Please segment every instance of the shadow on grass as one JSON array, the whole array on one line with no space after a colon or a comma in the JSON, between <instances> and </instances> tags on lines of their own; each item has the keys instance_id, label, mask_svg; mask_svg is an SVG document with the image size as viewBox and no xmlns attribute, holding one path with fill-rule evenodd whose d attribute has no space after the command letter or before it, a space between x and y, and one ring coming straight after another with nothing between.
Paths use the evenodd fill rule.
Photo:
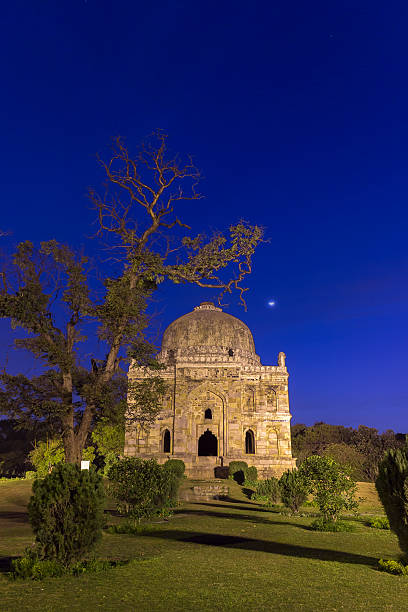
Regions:
<instances>
[{"instance_id":1,"label":"shadow on grass","mask_svg":"<svg viewBox=\"0 0 408 612\"><path fill-rule=\"evenodd\" d=\"M18 522L26 523L30 522L28 520L28 514L29 513L25 512L1 511L3 512L0 512L0 521L3 520L10 520Z\"/></svg>"},{"instance_id":2,"label":"shadow on grass","mask_svg":"<svg viewBox=\"0 0 408 612\"><path fill-rule=\"evenodd\" d=\"M243 494L250 500L255 491L254 490L254 489L247 488L243 487L242 490Z\"/></svg>"},{"instance_id":3,"label":"shadow on grass","mask_svg":"<svg viewBox=\"0 0 408 612\"><path fill-rule=\"evenodd\" d=\"M209 506L226 509L230 509L239 510L263 513L277 513L281 510L274 508L268 508L264 506L258 505L240 500L229 500L224 500L227 503L208 502L204 501L200 502L190 502L191 505L197 504L203 506ZM248 504L246 505L239 505L241 504Z\"/></svg>"},{"instance_id":4,"label":"shadow on grass","mask_svg":"<svg viewBox=\"0 0 408 612\"><path fill-rule=\"evenodd\" d=\"M223 498L223 501L233 503L245 504L250 505L254 505L249 500L239 499L231 497L228 495Z\"/></svg>"},{"instance_id":5,"label":"shadow on grass","mask_svg":"<svg viewBox=\"0 0 408 612\"><path fill-rule=\"evenodd\" d=\"M290 557L306 558L327 561L361 565L372 567L376 566L378 559L374 557L341 551L308 547L297 545L255 539L238 536L232 536L209 533L201 533L176 530L163 531L149 534L149 537L175 540L179 542L236 549L257 551Z\"/></svg>"},{"instance_id":6,"label":"shadow on grass","mask_svg":"<svg viewBox=\"0 0 408 612\"><path fill-rule=\"evenodd\" d=\"M11 566L12 561L21 557L17 556L3 556L5 557L0 557L0 574L5 574L11 571L12 567Z\"/></svg>"},{"instance_id":7,"label":"shadow on grass","mask_svg":"<svg viewBox=\"0 0 408 612\"><path fill-rule=\"evenodd\" d=\"M285 516L285 521L277 521L262 517L251 515L236 514L219 511L194 509L184 509L182 513L184 515L201 516L206 517L247 521L253 524L280 525L288 525L305 530L309 530L309 527L298 523L288 521Z\"/></svg>"}]
</instances>

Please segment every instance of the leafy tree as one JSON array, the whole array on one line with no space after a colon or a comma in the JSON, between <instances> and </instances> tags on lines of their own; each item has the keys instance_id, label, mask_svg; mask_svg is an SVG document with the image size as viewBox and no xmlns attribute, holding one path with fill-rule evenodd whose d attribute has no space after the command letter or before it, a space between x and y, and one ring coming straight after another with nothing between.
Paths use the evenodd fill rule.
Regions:
<instances>
[{"instance_id":1,"label":"leafy tree","mask_svg":"<svg viewBox=\"0 0 408 612\"><path fill-rule=\"evenodd\" d=\"M379 472L376 481L376 487L381 501L383 505L388 518L391 530L397 535L400 547L404 554L408 556L408 444L403 449L392 449L388 451L379 466Z\"/></svg>"},{"instance_id":2,"label":"leafy tree","mask_svg":"<svg viewBox=\"0 0 408 612\"><path fill-rule=\"evenodd\" d=\"M34 477L43 478L52 471L54 467L60 463L64 462L64 450L62 440L61 438L56 438L49 440L41 441L35 445L34 449L29 454L29 459L35 469ZM92 463L95 457L95 448L89 445L84 450L82 455L84 460L88 460Z\"/></svg>"},{"instance_id":3,"label":"leafy tree","mask_svg":"<svg viewBox=\"0 0 408 612\"><path fill-rule=\"evenodd\" d=\"M96 445L99 453L105 456L111 453L117 456L123 453L125 434L125 425L123 419L123 423L114 424L106 419L102 419L96 426L92 433L92 440Z\"/></svg>"},{"instance_id":4,"label":"leafy tree","mask_svg":"<svg viewBox=\"0 0 408 612\"><path fill-rule=\"evenodd\" d=\"M307 498L308 490L308 482L301 470L288 470L283 474L279 480L279 485L280 495L282 503L294 513L298 513L300 508Z\"/></svg>"},{"instance_id":5,"label":"leafy tree","mask_svg":"<svg viewBox=\"0 0 408 612\"><path fill-rule=\"evenodd\" d=\"M61 439L52 439L45 441L40 441L29 454L29 458L35 469L36 473L39 478L44 478L52 469L56 465L64 461L64 451Z\"/></svg>"},{"instance_id":6,"label":"leafy tree","mask_svg":"<svg viewBox=\"0 0 408 612\"><path fill-rule=\"evenodd\" d=\"M324 520L330 522L336 522L340 514L344 510L354 510L359 506L354 498L356 490L356 484L351 477L351 471L349 467L338 464L335 460L330 457L323 457L315 455L309 457L304 461L299 469L299 473L303 476L308 483L310 492L314 495L314 499L321 513Z\"/></svg>"},{"instance_id":7,"label":"leafy tree","mask_svg":"<svg viewBox=\"0 0 408 612\"><path fill-rule=\"evenodd\" d=\"M29 351L42 365L45 371L31 379L21 374L15 376L5 373L0 378L0 410L28 428L38 422L44 423L51 436L62 435L66 462L79 463L89 436L96 424L121 409L124 414L127 397L132 408L127 416L146 430L157 416L165 389L160 374L161 365L154 358L155 348L147 342L149 319L146 311L149 301L160 283L167 280L177 284L190 283L219 290L221 296L236 290L244 306L245 278L252 270L252 256L262 237L262 229L242 222L232 225L226 235L218 233L207 239L202 235L186 236L187 225L180 220L177 210L183 203L195 204L202 196L196 191L200 173L190 158L185 162L169 153L166 135L157 131L133 158L120 138L114 141L112 153L107 162L99 158L107 183L103 196L91 189L89 195L98 215L99 235L107 239L112 255L112 275L103 278L102 287L96 287L91 273L92 267L87 257L53 240L42 242L39 249L29 241L21 243L14 254L10 271L3 276L3 286L0 295L0 316L9 319L13 327L23 328L22 336L15 341L15 346ZM149 380L127 384L122 365L127 360L149 373ZM90 359L79 351L82 341L94 338L103 349L103 357Z\"/></svg>"},{"instance_id":8,"label":"leafy tree","mask_svg":"<svg viewBox=\"0 0 408 612\"><path fill-rule=\"evenodd\" d=\"M124 448L125 434L125 419L123 414L121 416L120 422L112 422L105 418L98 423L92 433L92 440L96 445L98 455L102 457L104 464L104 475L107 476L110 468L117 459L123 452Z\"/></svg>"},{"instance_id":9,"label":"leafy tree","mask_svg":"<svg viewBox=\"0 0 408 612\"><path fill-rule=\"evenodd\" d=\"M365 457L352 446L350 446L344 443L334 443L328 445L323 452L323 456L333 458L338 464L350 466L349 467L351 471L351 475L354 480L363 480L363 468L365 461Z\"/></svg>"},{"instance_id":10,"label":"leafy tree","mask_svg":"<svg viewBox=\"0 0 408 612\"><path fill-rule=\"evenodd\" d=\"M353 432L352 442L356 449L365 456L364 468L364 472L368 480L374 481L378 473L378 464L381 460L384 454L385 450L381 436L379 436L377 429L360 425L357 430Z\"/></svg>"},{"instance_id":11,"label":"leafy tree","mask_svg":"<svg viewBox=\"0 0 408 612\"><path fill-rule=\"evenodd\" d=\"M342 443L349 444L352 436L352 429L344 427L340 425L332 425L321 422L319 422L309 427L303 424L297 424L291 427L292 439L292 447L294 455L298 458L299 466L305 458L311 455L319 454L323 454L324 450L331 444L338 444Z\"/></svg>"},{"instance_id":12,"label":"leafy tree","mask_svg":"<svg viewBox=\"0 0 408 612\"><path fill-rule=\"evenodd\" d=\"M332 425L319 422L309 427L303 424L293 425L291 429L293 454L297 458L299 467L307 456L318 455L324 456L331 453L335 459L342 463L347 463L353 466L356 475L359 479L373 481L378 473L378 464L387 450L391 448L401 448L404 444L405 434L395 434L391 429L379 434L377 429L371 428L361 425L356 429L339 425Z\"/></svg>"}]
</instances>

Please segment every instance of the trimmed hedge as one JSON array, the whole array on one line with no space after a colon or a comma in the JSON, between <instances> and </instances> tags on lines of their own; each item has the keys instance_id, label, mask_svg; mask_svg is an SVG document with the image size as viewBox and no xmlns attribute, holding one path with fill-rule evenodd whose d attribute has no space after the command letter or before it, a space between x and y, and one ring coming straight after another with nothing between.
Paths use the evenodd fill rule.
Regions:
<instances>
[{"instance_id":1,"label":"trimmed hedge","mask_svg":"<svg viewBox=\"0 0 408 612\"><path fill-rule=\"evenodd\" d=\"M185 470L185 462L179 459L168 459L163 465L164 469L171 470L177 477L181 478L184 476Z\"/></svg>"},{"instance_id":2,"label":"trimmed hedge","mask_svg":"<svg viewBox=\"0 0 408 612\"><path fill-rule=\"evenodd\" d=\"M255 466L250 466L244 471L245 481L246 482L248 482L248 484L255 484L257 480L258 476L257 469Z\"/></svg>"},{"instance_id":3,"label":"trimmed hedge","mask_svg":"<svg viewBox=\"0 0 408 612\"><path fill-rule=\"evenodd\" d=\"M248 464L243 461L231 461L229 464L229 477L231 478L240 484L243 484L245 480L245 475L248 469Z\"/></svg>"}]
</instances>

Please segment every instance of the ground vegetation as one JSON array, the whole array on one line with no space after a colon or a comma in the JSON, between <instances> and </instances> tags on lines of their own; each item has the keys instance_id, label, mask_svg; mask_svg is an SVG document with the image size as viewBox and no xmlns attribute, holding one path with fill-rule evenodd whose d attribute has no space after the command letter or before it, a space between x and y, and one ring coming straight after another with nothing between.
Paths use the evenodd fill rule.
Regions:
<instances>
[{"instance_id":1,"label":"ground vegetation","mask_svg":"<svg viewBox=\"0 0 408 612\"><path fill-rule=\"evenodd\" d=\"M27 481L0 482L0 556L1 560L0 585L1 609L35 612L48 609L63 610L105 609L122 610L134 609L162 611L177 610L245 610L249 612L268 609L339 610L352 607L354 611L381 610L399 612L406 607L406 578L378 570L378 558L398 561L400 552L396 536L388 531L379 531L365 526L364 521L355 522L356 530L351 533L316 532L309 529L311 520L307 513L311 508L304 508L301 516L289 516L250 501L235 481L229 481L230 499L181 505L169 521L159 520L152 530L142 528L136 533L105 533L95 551L97 558L125 562L114 569L94 573L85 572L79 578L68 574L55 579L10 581L6 576L11 557L20 556L33 539L26 512L31 486ZM372 483L358 484L358 497L365 497L364 516L381 515L382 508ZM109 502L107 519L118 526L127 519L116 516L113 503ZM188 480L182 486L191 486Z\"/></svg>"}]
</instances>

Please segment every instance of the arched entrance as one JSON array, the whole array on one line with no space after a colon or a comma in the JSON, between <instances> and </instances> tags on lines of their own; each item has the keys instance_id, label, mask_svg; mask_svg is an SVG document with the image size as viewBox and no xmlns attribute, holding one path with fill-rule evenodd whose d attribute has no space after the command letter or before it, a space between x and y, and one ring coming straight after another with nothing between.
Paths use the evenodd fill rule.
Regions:
<instances>
[{"instance_id":1,"label":"arched entrance","mask_svg":"<svg viewBox=\"0 0 408 612\"><path fill-rule=\"evenodd\" d=\"M218 443L217 438L208 428L200 437L198 441L198 456L217 456L218 452Z\"/></svg>"}]
</instances>

